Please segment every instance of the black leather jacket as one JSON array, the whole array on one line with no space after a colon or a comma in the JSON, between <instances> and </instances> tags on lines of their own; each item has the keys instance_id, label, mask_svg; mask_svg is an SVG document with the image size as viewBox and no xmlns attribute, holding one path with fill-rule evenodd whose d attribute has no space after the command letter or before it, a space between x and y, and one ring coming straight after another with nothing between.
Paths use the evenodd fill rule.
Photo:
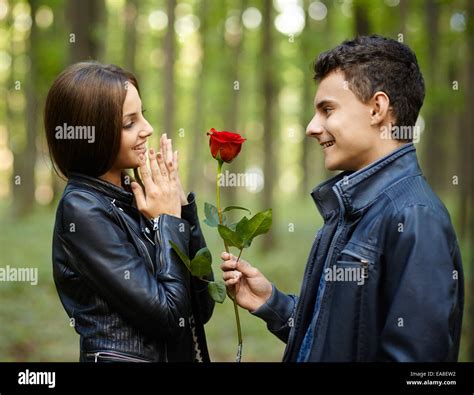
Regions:
<instances>
[{"instance_id":1,"label":"black leather jacket","mask_svg":"<svg viewBox=\"0 0 474 395\"><path fill-rule=\"evenodd\" d=\"M60 299L70 319L80 337L80 361L210 361L203 326L210 318L215 304L208 294L206 283L191 276L187 269L170 247L170 239L191 257L206 244L200 228L194 196L192 192L188 197L189 204L182 207L182 218L166 215L160 215L157 231L153 230L152 223L141 215L135 205L132 193L100 179L78 174L72 174L65 189L57 210L53 241L53 269L54 279Z\"/></svg>"}]
</instances>

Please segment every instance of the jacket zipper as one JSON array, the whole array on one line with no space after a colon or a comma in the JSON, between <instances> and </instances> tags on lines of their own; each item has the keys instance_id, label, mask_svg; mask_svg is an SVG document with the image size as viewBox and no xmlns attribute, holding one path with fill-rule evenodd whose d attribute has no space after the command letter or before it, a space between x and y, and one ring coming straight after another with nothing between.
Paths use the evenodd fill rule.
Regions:
<instances>
[{"instance_id":1,"label":"jacket zipper","mask_svg":"<svg viewBox=\"0 0 474 395\"><path fill-rule=\"evenodd\" d=\"M159 248L159 260L160 270L164 269L163 268L162 252L164 247L162 243L162 234L161 232L162 228L161 224L162 220L162 216L161 215L158 219L158 229L156 230L157 238L158 236Z\"/></svg>"},{"instance_id":2,"label":"jacket zipper","mask_svg":"<svg viewBox=\"0 0 474 395\"><path fill-rule=\"evenodd\" d=\"M145 256L145 260L147 260L151 268L153 274L155 274L155 270L154 267L153 262L144 243L141 239L140 237L141 237L136 231L133 226L132 226L128 224L126 219L122 217L121 219L130 232L130 228L136 235L138 240L143 248ZM111 203L114 207L118 209L118 208L115 203L115 199L114 198L111 202Z\"/></svg>"},{"instance_id":3,"label":"jacket zipper","mask_svg":"<svg viewBox=\"0 0 474 395\"><path fill-rule=\"evenodd\" d=\"M335 193L338 200L340 206L340 210L338 224L333 238L330 245L325 263L323 269L326 268L326 262L330 264L332 257L335 244L337 240L342 232L342 226L344 214L344 206L339 195L339 193ZM315 314L316 315L315 320L316 326L319 320L319 315L321 308L323 305L326 288L326 282L324 282L323 287L321 292L320 301L318 309ZM298 355L298 350L296 350L296 355ZM318 295L315 297L318 298Z\"/></svg>"},{"instance_id":4,"label":"jacket zipper","mask_svg":"<svg viewBox=\"0 0 474 395\"><path fill-rule=\"evenodd\" d=\"M94 362L98 363L99 357L100 357L104 359L113 360L117 361L117 359L129 362L152 362L148 360L143 358L135 357L130 356L124 353L120 353L109 351L98 351L100 352L87 353L85 354L89 357L94 357Z\"/></svg>"},{"instance_id":5,"label":"jacket zipper","mask_svg":"<svg viewBox=\"0 0 474 395\"><path fill-rule=\"evenodd\" d=\"M369 260L349 250L345 249L341 252L341 254L345 254L351 256L359 261L360 263L363 267L363 276L364 278L368 278L368 272Z\"/></svg>"},{"instance_id":6,"label":"jacket zipper","mask_svg":"<svg viewBox=\"0 0 474 395\"><path fill-rule=\"evenodd\" d=\"M365 341L365 337L361 337L362 328L361 330L361 323L364 316L363 312L365 301L365 287L361 289L360 303L359 314L358 335L356 353L356 362L364 362L364 355L361 342ZM369 260L363 257L358 254L346 249L344 249L340 254L345 254L351 256L360 262L353 262L356 264L361 264L363 268L363 278L366 279L368 278L368 274Z\"/></svg>"},{"instance_id":7,"label":"jacket zipper","mask_svg":"<svg viewBox=\"0 0 474 395\"><path fill-rule=\"evenodd\" d=\"M146 255L147 260L151 267L153 275L154 274L155 274L154 266L150 255L143 241L138 237L138 239L141 244L142 245Z\"/></svg>"}]
</instances>

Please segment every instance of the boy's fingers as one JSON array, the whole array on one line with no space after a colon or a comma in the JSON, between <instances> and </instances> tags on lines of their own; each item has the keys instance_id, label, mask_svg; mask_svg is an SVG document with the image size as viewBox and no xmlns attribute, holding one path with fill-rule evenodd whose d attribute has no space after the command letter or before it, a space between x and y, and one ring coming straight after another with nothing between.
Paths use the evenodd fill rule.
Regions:
<instances>
[{"instance_id":1,"label":"boy's fingers","mask_svg":"<svg viewBox=\"0 0 474 395\"><path fill-rule=\"evenodd\" d=\"M235 271L227 271L223 273L222 277L225 281L233 279L234 280L239 280L242 275L243 274L239 272L234 270Z\"/></svg>"},{"instance_id":2,"label":"boy's fingers","mask_svg":"<svg viewBox=\"0 0 474 395\"><path fill-rule=\"evenodd\" d=\"M253 267L247 262L243 260L239 260L236 265L236 270L240 271L241 272L247 277L254 277L258 275L259 273L257 269Z\"/></svg>"},{"instance_id":3,"label":"boy's fingers","mask_svg":"<svg viewBox=\"0 0 474 395\"><path fill-rule=\"evenodd\" d=\"M226 287L230 287L236 285L239 281L241 279L237 278L239 279L230 279L226 281L225 282Z\"/></svg>"},{"instance_id":4,"label":"boy's fingers","mask_svg":"<svg viewBox=\"0 0 474 395\"><path fill-rule=\"evenodd\" d=\"M225 260L220 266L221 270L225 271L234 270L236 269L236 264L235 260Z\"/></svg>"},{"instance_id":5,"label":"boy's fingers","mask_svg":"<svg viewBox=\"0 0 474 395\"><path fill-rule=\"evenodd\" d=\"M237 259L237 257L227 252L223 252L221 253L221 257L223 260L227 260L232 259L236 261Z\"/></svg>"}]
</instances>

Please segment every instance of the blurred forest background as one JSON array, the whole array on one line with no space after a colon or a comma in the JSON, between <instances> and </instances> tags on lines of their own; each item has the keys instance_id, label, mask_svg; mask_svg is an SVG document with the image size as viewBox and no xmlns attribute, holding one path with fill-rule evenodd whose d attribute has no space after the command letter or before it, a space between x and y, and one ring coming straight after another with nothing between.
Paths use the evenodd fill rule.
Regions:
<instances>
[{"instance_id":1,"label":"blurred forest background","mask_svg":"<svg viewBox=\"0 0 474 395\"><path fill-rule=\"evenodd\" d=\"M261 269L282 291L298 293L307 256L315 233L322 223L309 194L313 187L332 175L323 169L323 153L315 140L305 138L305 128L312 116L315 89L311 66L317 54L359 34L375 33L402 40L415 50L426 80L427 94L418 123L423 131L417 150L427 179L448 207L461 244L466 278L466 303L460 361L474 361L473 244L473 198L474 50L474 1L466 0L272 0L0 0L0 185L0 266L39 267L39 284L0 282L0 361L78 361L79 340L62 307L53 284L51 270L51 244L55 210L65 184L54 174L48 157L42 123L42 113L47 90L58 73L73 62L89 59L116 64L137 74L141 87L143 104L155 132L150 146L155 146L162 132L167 132L180 152L181 175L187 189L196 191L202 219L204 201L214 202L215 161L209 157L207 131L212 128L239 132L248 139L239 158L225 169L235 172L253 172L261 175L258 189L224 188L223 205L242 204L255 211L271 207L275 210L272 234L261 238L243 257ZM241 310L244 344L243 361L280 361L285 345L267 331L264 322ZM212 321L206 325L212 361L234 361L237 340L232 305L229 300L216 307ZM215 260L215 272L220 276L218 265L222 245L214 231L202 226Z\"/></svg>"}]
</instances>

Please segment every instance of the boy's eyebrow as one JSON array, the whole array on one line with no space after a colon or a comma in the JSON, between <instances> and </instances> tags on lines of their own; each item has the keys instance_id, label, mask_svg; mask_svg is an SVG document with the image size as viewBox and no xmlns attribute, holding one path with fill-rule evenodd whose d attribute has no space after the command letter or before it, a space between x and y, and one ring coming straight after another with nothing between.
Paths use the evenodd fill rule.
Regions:
<instances>
[{"instance_id":1,"label":"boy's eyebrow","mask_svg":"<svg viewBox=\"0 0 474 395\"><path fill-rule=\"evenodd\" d=\"M327 105L332 105L336 104L336 102L330 99L324 99L316 103L315 108L320 109Z\"/></svg>"}]
</instances>

